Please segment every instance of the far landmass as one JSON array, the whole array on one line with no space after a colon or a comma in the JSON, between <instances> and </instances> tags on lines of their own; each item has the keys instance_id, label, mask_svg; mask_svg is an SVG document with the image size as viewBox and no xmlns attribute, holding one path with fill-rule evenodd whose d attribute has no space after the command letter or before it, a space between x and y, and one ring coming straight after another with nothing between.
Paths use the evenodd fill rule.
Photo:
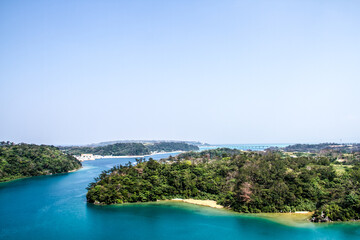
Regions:
<instances>
[{"instance_id":1,"label":"far landmass","mask_svg":"<svg viewBox=\"0 0 360 240\"><path fill-rule=\"evenodd\" d=\"M308 152L317 153L323 151L325 152L330 150L344 153L355 152L359 152L360 150L360 144L355 143L353 144L349 144L329 143L323 143L319 144L297 144L286 146L288 147L282 148L287 152Z\"/></svg>"},{"instance_id":2,"label":"far landmass","mask_svg":"<svg viewBox=\"0 0 360 240\"><path fill-rule=\"evenodd\" d=\"M129 156L148 155L155 152L161 152L184 151L194 151L199 150L198 146L193 145L183 142L166 142L144 143L139 143L128 142L124 143L118 143L107 145L94 147L86 146L79 146L59 147L64 152L73 155L90 154L106 156Z\"/></svg>"},{"instance_id":3,"label":"far landmass","mask_svg":"<svg viewBox=\"0 0 360 240\"><path fill-rule=\"evenodd\" d=\"M144 202L180 198L185 199L189 198L215 200L218 204L238 212L251 213L265 212L270 213L304 211L314 212L311 218L314 222L360 220L360 161L352 161L352 165L343 166L341 162L321 155L309 156L297 156L290 153L270 150L265 152L245 152L234 149L223 148L196 152L189 152L158 161L152 160L137 159L136 166L130 163L124 166L116 166L109 170L105 171L88 186L87 202L98 204L119 204L129 202Z\"/></svg>"},{"instance_id":4,"label":"far landmass","mask_svg":"<svg viewBox=\"0 0 360 240\"><path fill-rule=\"evenodd\" d=\"M319 144L296 144L281 148L274 147L267 149L273 151L281 151L288 155L294 157L305 156L316 157L314 156L323 157L327 157L332 162L343 165L348 167L355 163L360 162L360 144L356 143L350 144L326 143L321 143Z\"/></svg>"},{"instance_id":5,"label":"far landmass","mask_svg":"<svg viewBox=\"0 0 360 240\"><path fill-rule=\"evenodd\" d=\"M170 143L168 142L174 143L178 143L178 142L182 143L186 143L191 145L200 146L211 146L207 143L203 143L198 141L187 141L169 140L118 140L114 141L110 141L97 143L93 143L85 146L92 147L96 147L110 145L118 143L141 143L146 145L149 144L160 143L165 142Z\"/></svg>"},{"instance_id":6,"label":"far landmass","mask_svg":"<svg viewBox=\"0 0 360 240\"><path fill-rule=\"evenodd\" d=\"M81 168L82 164L74 157L64 153L57 148L53 146L20 143L22 144L15 144L11 142L0 142L0 182L3 182L28 177L61 173L65 173L71 171Z\"/></svg>"}]
</instances>

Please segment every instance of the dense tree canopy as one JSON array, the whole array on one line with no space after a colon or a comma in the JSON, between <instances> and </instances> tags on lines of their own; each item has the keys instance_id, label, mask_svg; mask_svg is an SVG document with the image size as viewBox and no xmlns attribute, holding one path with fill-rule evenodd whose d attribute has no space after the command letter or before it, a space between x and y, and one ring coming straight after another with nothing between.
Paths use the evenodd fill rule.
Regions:
<instances>
[{"instance_id":1,"label":"dense tree canopy","mask_svg":"<svg viewBox=\"0 0 360 240\"><path fill-rule=\"evenodd\" d=\"M165 151L163 152L180 151L188 151L199 150L199 148L197 146L193 145L183 142L157 142L159 143L150 144L146 145L148 149L152 152L158 152Z\"/></svg>"},{"instance_id":2,"label":"dense tree canopy","mask_svg":"<svg viewBox=\"0 0 360 240\"><path fill-rule=\"evenodd\" d=\"M16 144L8 142L1 142L0 147L0 182L26 177L53 174L67 172L81 167L81 163L74 157L63 153L57 148L53 146L26 144Z\"/></svg>"},{"instance_id":3,"label":"dense tree canopy","mask_svg":"<svg viewBox=\"0 0 360 240\"><path fill-rule=\"evenodd\" d=\"M182 198L210 199L215 200L220 204L235 211L252 213L265 212L315 211L312 221L360 219L360 167L357 165L340 174L335 171L328 158L322 157L304 157L294 158L278 153L269 152L265 153L243 152L227 149L218 149L199 152L186 153L157 162L151 159L147 162L143 160L138 160L136 165L116 166L109 171L105 171L88 186L87 200L91 203L102 204L114 204L118 203L154 201L163 199Z\"/></svg>"}]
</instances>

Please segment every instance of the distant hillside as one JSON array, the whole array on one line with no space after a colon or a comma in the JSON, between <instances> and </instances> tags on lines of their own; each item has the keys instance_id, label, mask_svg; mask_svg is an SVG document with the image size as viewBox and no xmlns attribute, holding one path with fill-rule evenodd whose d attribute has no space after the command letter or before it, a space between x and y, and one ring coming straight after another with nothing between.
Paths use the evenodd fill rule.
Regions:
<instances>
[{"instance_id":1,"label":"distant hillside","mask_svg":"<svg viewBox=\"0 0 360 240\"><path fill-rule=\"evenodd\" d=\"M202 143L198 141L185 141L167 140L118 140L114 141L110 141L97 143L86 145L88 147L97 147L101 146L112 145L118 143L139 143L146 144L165 143L186 143L191 145L200 146L206 146L210 145L206 143Z\"/></svg>"},{"instance_id":2,"label":"distant hillside","mask_svg":"<svg viewBox=\"0 0 360 240\"><path fill-rule=\"evenodd\" d=\"M182 142L158 142L160 143L156 143L147 145L148 149L152 152L159 152L163 151L168 152L180 150L181 151L188 151L199 150L199 148L197 146Z\"/></svg>"},{"instance_id":3,"label":"distant hillside","mask_svg":"<svg viewBox=\"0 0 360 240\"><path fill-rule=\"evenodd\" d=\"M151 153L149 149L143 144L139 143L117 143L115 144L96 147L61 147L60 149L69 154L74 155L88 154L101 155L105 156L106 155L120 156L133 155L146 155Z\"/></svg>"},{"instance_id":4,"label":"distant hillside","mask_svg":"<svg viewBox=\"0 0 360 240\"><path fill-rule=\"evenodd\" d=\"M315 152L313 153L319 152L322 150L327 150L325 149L332 150L342 151L349 152L360 151L360 144L349 144L329 143L322 143L318 144L295 144L286 147L282 149L287 152Z\"/></svg>"},{"instance_id":5,"label":"distant hillside","mask_svg":"<svg viewBox=\"0 0 360 240\"><path fill-rule=\"evenodd\" d=\"M22 143L20 144L16 144L8 142L0 142L0 182L21 178L34 176L54 174L59 173L63 173L80 168L82 165L77 159L72 156L63 153L57 148L53 146L42 145L26 144Z\"/></svg>"},{"instance_id":6,"label":"distant hillside","mask_svg":"<svg viewBox=\"0 0 360 240\"><path fill-rule=\"evenodd\" d=\"M146 144L142 143L117 143L109 145L94 147L87 147L89 146L81 147L61 147L60 149L66 153L73 155L90 154L106 156L106 155L119 156L126 156L147 155L153 152L159 152L166 151L164 152L179 151L188 151L199 150L198 146L188 144L183 142L161 142L157 143L150 143Z\"/></svg>"},{"instance_id":7,"label":"distant hillside","mask_svg":"<svg viewBox=\"0 0 360 240\"><path fill-rule=\"evenodd\" d=\"M176 156L175 159L184 160L192 159L205 158L214 158L218 157L229 156L239 154L244 152L238 149L222 148L218 148L216 149L212 149L206 150L199 152L188 152L182 153Z\"/></svg>"}]
</instances>

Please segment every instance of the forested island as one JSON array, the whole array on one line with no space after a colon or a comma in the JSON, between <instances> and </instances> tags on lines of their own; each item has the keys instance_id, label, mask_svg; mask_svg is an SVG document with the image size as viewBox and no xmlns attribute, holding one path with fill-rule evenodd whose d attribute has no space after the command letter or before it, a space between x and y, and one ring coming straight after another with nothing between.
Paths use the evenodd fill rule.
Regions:
<instances>
[{"instance_id":1,"label":"forested island","mask_svg":"<svg viewBox=\"0 0 360 240\"><path fill-rule=\"evenodd\" d=\"M47 175L59 173L64 173L81 168L81 163L71 155L65 154L57 148L53 146L43 145L27 144L23 143L19 144L15 144L11 142L0 142L0 182L3 182L21 178L44 175Z\"/></svg>"},{"instance_id":2,"label":"forested island","mask_svg":"<svg viewBox=\"0 0 360 240\"><path fill-rule=\"evenodd\" d=\"M59 147L65 153L73 155L90 154L106 156L108 155L117 156L127 156L148 155L155 152L159 152L186 151L192 151L199 150L198 146L193 145L183 142L157 142L151 143L146 144L142 143L118 143L102 146L93 147L89 146L81 146Z\"/></svg>"},{"instance_id":3,"label":"forested island","mask_svg":"<svg viewBox=\"0 0 360 240\"><path fill-rule=\"evenodd\" d=\"M292 157L281 152L244 152L237 150L224 148L197 152L185 153L159 161L138 159L136 165L130 163L124 166L116 166L109 170L105 171L88 186L87 202L98 204L119 204L129 202L142 202L180 198L187 199L187 198L215 200L219 204L234 211L248 213L310 211L314 212L311 220L315 222L356 220L360 220L360 166L358 162L343 171L338 171L327 157L318 156L312 157L308 156Z\"/></svg>"}]
</instances>

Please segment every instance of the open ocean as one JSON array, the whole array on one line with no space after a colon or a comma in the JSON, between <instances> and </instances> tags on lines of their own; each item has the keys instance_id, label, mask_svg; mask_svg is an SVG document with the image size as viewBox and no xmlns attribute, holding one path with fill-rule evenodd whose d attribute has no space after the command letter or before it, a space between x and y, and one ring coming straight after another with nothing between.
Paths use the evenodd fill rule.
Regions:
<instances>
[{"instance_id":1,"label":"open ocean","mask_svg":"<svg viewBox=\"0 0 360 240\"><path fill-rule=\"evenodd\" d=\"M86 203L86 186L103 170L108 169L117 164L123 164L135 160L134 158L122 159L102 159L84 162L83 169L76 172L51 176L34 177L0 184L0 239L9 240L16 239L20 240L33 239L74 239L78 240L103 239L120 239L124 240L131 239L161 240L166 239L242 239L251 240L274 239L278 240L285 239L309 239L335 239L339 240L360 239L360 223L347 223L325 224L304 223L297 226L288 226L263 218L243 215L229 211L215 209L183 203L162 203L128 204L117 206L96 206ZM151 157L157 159L166 157L170 154L159 154ZM237 145L237 149L246 145Z\"/></svg>"}]
</instances>

